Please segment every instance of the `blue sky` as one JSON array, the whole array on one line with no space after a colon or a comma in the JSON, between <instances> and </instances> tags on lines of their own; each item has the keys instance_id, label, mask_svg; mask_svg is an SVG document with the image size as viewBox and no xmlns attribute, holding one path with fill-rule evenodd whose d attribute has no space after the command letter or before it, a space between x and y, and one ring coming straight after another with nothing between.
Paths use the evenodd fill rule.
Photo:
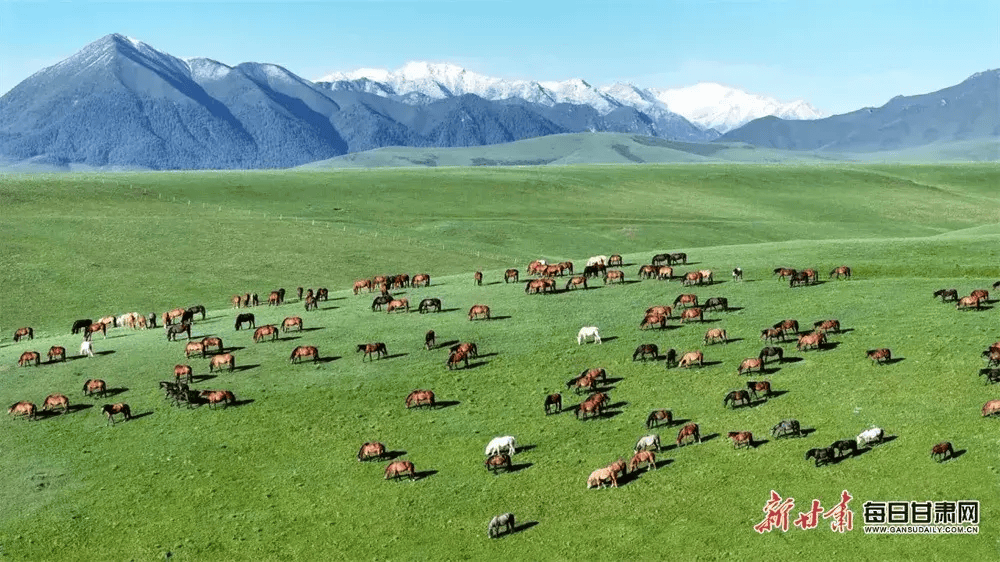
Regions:
<instances>
[{"instance_id":1,"label":"blue sky","mask_svg":"<svg viewBox=\"0 0 1000 562\"><path fill-rule=\"evenodd\" d=\"M369 67L394 69L413 59L454 63L479 73L507 78L558 80L579 77L597 86L623 81L654 88L680 87L708 80L785 100L804 99L828 114L881 105L893 96L925 93L958 83L976 72L1000 67L1000 3L996 0L910 1L798 0L619 0L615 1L423 0L274 2L216 1L137 1L127 2L0 0L0 94L36 71L68 57L88 43L115 31L136 38L178 57L204 56L232 65L247 61L276 63L309 80L333 71Z\"/></svg>"}]
</instances>

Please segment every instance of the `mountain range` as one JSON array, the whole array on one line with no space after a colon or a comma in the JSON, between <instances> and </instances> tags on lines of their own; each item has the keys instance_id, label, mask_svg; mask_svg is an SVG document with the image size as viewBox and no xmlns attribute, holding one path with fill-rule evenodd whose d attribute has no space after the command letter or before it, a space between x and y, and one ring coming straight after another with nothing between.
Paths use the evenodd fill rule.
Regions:
<instances>
[{"instance_id":1,"label":"mountain range","mask_svg":"<svg viewBox=\"0 0 1000 562\"><path fill-rule=\"evenodd\" d=\"M621 83L597 89L582 79L559 82L510 81L482 76L451 65L412 63L397 71L364 70L332 75L313 82L274 64L248 63L230 66L208 58L179 59L132 38L113 33L90 44L66 60L33 74L0 98L0 165L65 169L198 169L283 168L383 147L472 147L564 133L613 132L691 143L705 143L720 138L771 147L809 150L831 146L848 151L854 146L901 148L915 143L997 136L997 71L984 72L940 93L895 99L883 107L807 121L779 117L821 117L805 102L785 104L708 83L690 89L658 91ZM763 114L771 115L734 129L728 127Z\"/></svg>"}]
</instances>

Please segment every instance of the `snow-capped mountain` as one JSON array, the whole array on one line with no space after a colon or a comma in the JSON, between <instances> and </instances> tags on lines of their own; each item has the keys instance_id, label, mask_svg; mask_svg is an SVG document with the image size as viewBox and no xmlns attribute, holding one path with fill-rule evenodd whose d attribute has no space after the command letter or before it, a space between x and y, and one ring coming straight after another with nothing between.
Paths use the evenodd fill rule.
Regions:
<instances>
[{"instance_id":1,"label":"snow-capped mountain","mask_svg":"<svg viewBox=\"0 0 1000 562\"><path fill-rule=\"evenodd\" d=\"M783 103L773 98L749 93L744 91L714 83L700 83L689 87L654 91L655 97L667 105L671 110L684 116L690 121L707 128L713 128L723 133L741 126L755 119L767 116L773 116L790 120L810 120L824 117L823 114L803 100Z\"/></svg>"}]
</instances>

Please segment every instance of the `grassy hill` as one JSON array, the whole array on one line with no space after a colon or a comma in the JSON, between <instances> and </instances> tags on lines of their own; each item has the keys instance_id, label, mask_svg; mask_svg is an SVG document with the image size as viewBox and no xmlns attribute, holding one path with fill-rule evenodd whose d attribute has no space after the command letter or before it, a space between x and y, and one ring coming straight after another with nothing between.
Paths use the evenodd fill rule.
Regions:
<instances>
[{"instance_id":1,"label":"grassy hill","mask_svg":"<svg viewBox=\"0 0 1000 562\"><path fill-rule=\"evenodd\" d=\"M980 352L1000 335L995 301L982 311L959 311L930 297L935 289L955 287L963 295L999 280L996 165L644 166L9 176L0 186L5 251L0 257L0 372L6 404L65 392L75 410L29 423L9 418L1 435L0 544L11 559L401 559L754 558L759 551L783 561L814 551L867 560L996 556L995 420L981 418L979 409L997 390L984 382ZM74 319L199 304L207 305L209 318L194 325L195 336L218 335L236 358L237 372L208 373L208 359L183 355L183 343L164 342L163 332L114 329L94 342L98 357L17 368L20 352L80 344L68 330ZM864 501L980 499L983 519L979 536L866 536L861 530ZM630 477L619 489L586 490L589 472L630 453L654 407L701 425L705 443L659 452L660 469ZM522 284L503 284L502 271L540 257L582 264L591 254L624 254L627 285L527 296ZM298 302L254 309L258 325L302 315L307 330L255 345L249 331L234 331L230 295L250 291L265 294L278 287L329 287L331 299L309 313ZM822 351L797 351L791 339L783 345L789 360L750 377L735 375L740 360L758 354L760 330L788 317L806 325L836 317L845 329ZM753 532L771 489L796 501L793 517L815 498L828 510L846 489L853 495L854 530L842 535L828 529ZM433 314L371 312L371 295L350 292L354 279L399 272L431 274L431 287L398 291L415 305L422 297L441 297L446 311ZM545 417L543 396L562 390L567 407L580 402L563 384L584 368L607 368L612 408L602 419L578 421L572 411ZM642 311L686 292L727 297L733 310L708 312L706 322L640 332ZM156 386L179 362L193 365L198 389L229 388L242 403L224 410L173 408ZM663 251L687 251L690 269L713 269L719 281L703 288L636 278L638 266ZM849 459L817 468L803 454L876 424L895 438ZM354 456L362 442L380 440L423 475L416 482L382 480L385 462L359 463ZM707 366L685 370L630 359L638 343L705 352ZM482 449L492 436L517 436L516 472L494 476L482 468ZM447 370L447 349L421 349L428 328L443 342L476 341L482 354L467 369ZM724 393L762 375L780 394L746 408L722 408ZM775 266L818 268L823 284L792 289L770 273ZM505 510L515 512L524 527L500 541L485 538L486 521ZM139 418L110 428L100 414L100 404L127 401ZM431 388L446 407L407 411L402 400L414 388ZM801 439L773 439L769 428L788 417L813 431ZM118 394L106 399L82 398L80 388L87 378L104 378ZM297 345L318 345L324 362L289 365L288 354ZM354 348L365 341L385 341L390 357L369 363ZM939 465L928 458L932 444L951 440L962 455ZM599 325L605 343L577 346L574 334L582 325ZM726 433L752 430L758 447L735 451ZM470 322L465 313L474 302L490 304L496 320ZM863 352L889 346L897 362L875 367ZM35 340L13 343L9 335L22 324L35 327ZM730 344L704 345L704 332L726 328ZM841 263L855 269L851 281L825 279ZM747 274L744 283L732 283L727 273L738 264ZM653 429L672 445L678 426ZM482 287L471 283L476 268L486 275Z\"/></svg>"}]
</instances>

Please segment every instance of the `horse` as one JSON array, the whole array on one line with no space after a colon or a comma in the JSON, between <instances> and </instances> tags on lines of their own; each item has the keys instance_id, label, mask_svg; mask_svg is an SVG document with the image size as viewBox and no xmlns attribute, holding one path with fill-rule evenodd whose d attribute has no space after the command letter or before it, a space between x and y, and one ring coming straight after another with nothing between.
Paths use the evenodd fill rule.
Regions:
<instances>
[{"instance_id":1,"label":"horse","mask_svg":"<svg viewBox=\"0 0 1000 562\"><path fill-rule=\"evenodd\" d=\"M548 415L554 412L550 411L554 408L556 413L561 412L562 408L562 398L560 393L550 394L551 395L546 396L544 404L545 414Z\"/></svg>"},{"instance_id":2,"label":"horse","mask_svg":"<svg viewBox=\"0 0 1000 562\"><path fill-rule=\"evenodd\" d=\"M790 277L794 276L797 272L797 270L789 268L783 268L779 267L774 269L773 272L774 275L778 275L779 280L785 279L786 277Z\"/></svg>"},{"instance_id":3,"label":"horse","mask_svg":"<svg viewBox=\"0 0 1000 562\"><path fill-rule=\"evenodd\" d=\"M602 266L592 265L594 266L586 266L583 271L583 276L589 278L593 277L597 277L603 273L607 269Z\"/></svg>"},{"instance_id":4,"label":"horse","mask_svg":"<svg viewBox=\"0 0 1000 562\"><path fill-rule=\"evenodd\" d=\"M429 350L436 346L436 335L434 330L428 330L425 335L425 342L424 346L426 350Z\"/></svg>"},{"instance_id":5,"label":"horse","mask_svg":"<svg viewBox=\"0 0 1000 562\"><path fill-rule=\"evenodd\" d=\"M385 472L384 479L388 480L391 478L395 479L402 475L407 474L412 481L415 477L415 469L413 463L410 461L393 461L386 467Z\"/></svg>"},{"instance_id":6,"label":"horse","mask_svg":"<svg viewBox=\"0 0 1000 562\"><path fill-rule=\"evenodd\" d=\"M89 396L99 392L102 397L106 397L107 387L105 381L100 379L88 379L83 386L83 392L85 396Z\"/></svg>"},{"instance_id":7,"label":"horse","mask_svg":"<svg viewBox=\"0 0 1000 562\"><path fill-rule=\"evenodd\" d=\"M32 402L26 401L20 401L8 407L8 415L23 416L28 420L37 419L37 407Z\"/></svg>"},{"instance_id":8,"label":"horse","mask_svg":"<svg viewBox=\"0 0 1000 562\"><path fill-rule=\"evenodd\" d=\"M811 332L813 333L806 334L799 337L797 345L797 350L809 349L810 348L821 349L823 344L827 341L825 332Z\"/></svg>"},{"instance_id":9,"label":"horse","mask_svg":"<svg viewBox=\"0 0 1000 562\"><path fill-rule=\"evenodd\" d=\"M719 342L726 344L728 343L728 338L726 330L719 328L715 328L707 331L704 338L704 344L709 345L710 343Z\"/></svg>"},{"instance_id":10,"label":"horse","mask_svg":"<svg viewBox=\"0 0 1000 562\"><path fill-rule=\"evenodd\" d=\"M651 434L642 437L639 439L634 447L634 452L637 452L641 450L647 450L651 448L655 449L656 451L660 451L660 438L658 434Z\"/></svg>"},{"instance_id":11,"label":"horse","mask_svg":"<svg viewBox=\"0 0 1000 562\"><path fill-rule=\"evenodd\" d=\"M617 460L604 467L610 470L618 477L624 476L627 472L627 465L625 461L620 457Z\"/></svg>"},{"instance_id":12,"label":"horse","mask_svg":"<svg viewBox=\"0 0 1000 562\"><path fill-rule=\"evenodd\" d=\"M561 264L554 264L545 267L544 271L544 275L549 277L560 276L564 275L564 271L565 267Z\"/></svg>"},{"instance_id":13,"label":"horse","mask_svg":"<svg viewBox=\"0 0 1000 562\"><path fill-rule=\"evenodd\" d=\"M528 275L535 274L541 274L547 264L546 260L534 260L526 267Z\"/></svg>"},{"instance_id":14,"label":"horse","mask_svg":"<svg viewBox=\"0 0 1000 562\"><path fill-rule=\"evenodd\" d=\"M314 346L297 346L292 352L289 359L292 364L298 361L305 357L312 357L314 363L319 361L318 349Z\"/></svg>"},{"instance_id":15,"label":"horse","mask_svg":"<svg viewBox=\"0 0 1000 562\"><path fill-rule=\"evenodd\" d=\"M635 453L629 462L629 471L634 472L639 468L641 464L645 463L648 471L649 468L656 469L656 464L655 453L651 451L640 451Z\"/></svg>"},{"instance_id":16,"label":"horse","mask_svg":"<svg viewBox=\"0 0 1000 562\"><path fill-rule=\"evenodd\" d=\"M253 342L258 343L268 336L270 336L271 341L277 340L278 336L278 329L273 325L266 325L256 329L253 336Z\"/></svg>"},{"instance_id":17,"label":"horse","mask_svg":"<svg viewBox=\"0 0 1000 562\"><path fill-rule=\"evenodd\" d=\"M685 274L682 279L682 286L688 286L696 284L702 284L702 274L698 271L692 271Z\"/></svg>"},{"instance_id":18,"label":"horse","mask_svg":"<svg viewBox=\"0 0 1000 562\"><path fill-rule=\"evenodd\" d=\"M766 341L773 341L778 339L785 340L785 330L780 328L766 328L761 331L760 339Z\"/></svg>"},{"instance_id":19,"label":"horse","mask_svg":"<svg viewBox=\"0 0 1000 562\"><path fill-rule=\"evenodd\" d=\"M589 326L587 327L583 327L579 330L577 338L579 346L588 338L591 338L596 345L602 343L598 328L595 326Z\"/></svg>"},{"instance_id":20,"label":"horse","mask_svg":"<svg viewBox=\"0 0 1000 562\"><path fill-rule=\"evenodd\" d=\"M418 406L425 406L435 407L435 396L433 392L429 390L414 390L406 397L405 402L407 408Z\"/></svg>"},{"instance_id":21,"label":"horse","mask_svg":"<svg viewBox=\"0 0 1000 562\"><path fill-rule=\"evenodd\" d=\"M670 306L660 305L654 305L645 311L646 316L653 315L661 315L667 317L672 317L672 309Z\"/></svg>"},{"instance_id":22,"label":"horse","mask_svg":"<svg viewBox=\"0 0 1000 562\"><path fill-rule=\"evenodd\" d=\"M577 419L585 418L587 414L591 414L591 417L601 414L603 409L603 403L589 398L581 403L577 406L576 415Z\"/></svg>"},{"instance_id":23,"label":"horse","mask_svg":"<svg viewBox=\"0 0 1000 562\"><path fill-rule=\"evenodd\" d=\"M65 347L59 346L52 346L47 354L49 362L53 362L58 356L62 361L66 361L66 351Z\"/></svg>"},{"instance_id":24,"label":"horse","mask_svg":"<svg viewBox=\"0 0 1000 562\"><path fill-rule=\"evenodd\" d=\"M431 279L429 274L416 274L411 278L410 286L414 288L421 287L426 287L430 285Z\"/></svg>"},{"instance_id":25,"label":"horse","mask_svg":"<svg viewBox=\"0 0 1000 562\"><path fill-rule=\"evenodd\" d=\"M373 458L381 459L386 454L386 448L384 444L377 442L366 442L361 447L357 455L357 461L364 461Z\"/></svg>"},{"instance_id":26,"label":"horse","mask_svg":"<svg viewBox=\"0 0 1000 562\"><path fill-rule=\"evenodd\" d=\"M800 332L799 328L799 324L797 320L793 319L785 319L774 324L771 328L781 329L787 332L791 332L797 334Z\"/></svg>"},{"instance_id":27,"label":"horse","mask_svg":"<svg viewBox=\"0 0 1000 562\"><path fill-rule=\"evenodd\" d=\"M178 365L180 364L174 366L174 376L176 381L180 381L181 377L185 377L187 383L191 383L193 380L193 369L188 365Z\"/></svg>"},{"instance_id":28,"label":"horse","mask_svg":"<svg viewBox=\"0 0 1000 562\"><path fill-rule=\"evenodd\" d=\"M392 300L388 303L386 309L387 313L391 313L395 310L399 310L402 309L409 313L409 303L407 298L401 298Z\"/></svg>"},{"instance_id":29,"label":"horse","mask_svg":"<svg viewBox=\"0 0 1000 562\"><path fill-rule=\"evenodd\" d=\"M479 316L483 316L486 320L491 318L491 312L489 306L480 304L472 306L469 310L468 315L470 321Z\"/></svg>"},{"instance_id":30,"label":"horse","mask_svg":"<svg viewBox=\"0 0 1000 562\"><path fill-rule=\"evenodd\" d=\"M762 362L762 367L766 362L768 357L777 356L779 362L783 362L783 349L779 347L772 346L762 348L758 356L758 357Z\"/></svg>"},{"instance_id":31,"label":"horse","mask_svg":"<svg viewBox=\"0 0 1000 562\"><path fill-rule=\"evenodd\" d=\"M733 390L726 395L722 404L725 408L731 401L732 405L732 409L736 407L737 403L749 404L751 403L749 391L744 390Z\"/></svg>"},{"instance_id":32,"label":"horse","mask_svg":"<svg viewBox=\"0 0 1000 562\"><path fill-rule=\"evenodd\" d=\"M210 409L220 402L224 404L224 408L228 408L229 403L235 403L235 396L230 390L204 390L199 393L199 397L207 400Z\"/></svg>"},{"instance_id":33,"label":"horse","mask_svg":"<svg viewBox=\"0 0 1000 562\"><path fill-rule=\"evenodd\" d=\"M616 473L608 467L594 470L588 478L587 483L588 489L595 487L599 488L603 486L605 481L611 482L611 487L618 487Z\"/></svg>"},{"instance_id":34,"label":"horse","mask_svg":"<svg viewBox=\"0 0 1000 562\"><path fill-rule=\"evenodd\" d=\"M970 297L974 297L984 302L988 302L989 298L989 292L984 289L977 289L970 292Z\"/></svg>"},{"instance_id":35,"label":"horse","mask_svg":"<svg viewBox=\"0 0 1000 562\"><path fill-rule=\"evenodd\" d=\"M82 330L86 328L93 323L92 319L82 319L74 321L72 327L71 334L78 334Z\"/></svg>"},{"instance_id":36,"label":"horse","mask_svg":"<svg viewBox=\"0 0 1000 562\"><path fill-rule=\"evenodd\" d=\"M512 281L516 283L519 281L519 270L512 268L506 270L504 274L504 282L507 283Z\"/></svg>"},{"instance_id":37,"label":"horse","mask_svg":"<svg viewBox=\"0 0 1000 562\"><path fill-rule=\"evenodd\" d=\"M487 445L484 454L488 456L496 455L505 452L509 455L513 455L516 454L516 438L510 435L493 438Z\"/></svg>"},{"instance_id":38,"label":"horse","mask_svg":"<svg viewBox=\"0 0 1000 562\"><path fill-rule=\"evenodd\" d=\"M697 307L688 308L682 311L680 318L680 322L683 324L685 320L697 318L700 322L704 322L704 312L702 308L695 306Z\"/></svg>"},{"instance_id":39,"label":"horse","mask_svg":"<svg viewBox=\"0 0 1000 562\"><path fill-rule=\"evenodd\" d=\"M987 368L995 366L1000 366L1000 349L995 348L991 348L982 352L982 355L987 358Z\"/></svg>"},{"instance_id":40,"label":"horse","mask_svg":"<svg viewBox=\"0 0 1000 562\"><path fill-rule=\"evenodd\" d=\"M279 291L270 291L268 298L268 306L279 306L281 303L281 297Z\"/></svg>"},{"instance_id":41,"label":"horse","mask_svg":"<svg viewBox=\"0 0 1000 562\"><path fill-rule=\"evenodd\" d=\"M760 372L763 373L764 360L759 357L754 358L747 358L742 361L738 368L737 375L741 375L750 372L755 368Z\"/></svg>"},{"instance_id":42,"label":"horse","mask_svg":"<svg viewBox=\"0 0 1000 562\"><path fill-rule=\"evenodd\" d=\"M872 427L860 433L856 438L856 443L858 448L869 446L870 443L880 443L885 439L884 431L882 428Z\"/></svg>"},{"instance_id":43,"label":"horse","mask_svg":"<svg viewBox=\"0 0 1000 562\"><path fill-rule=\"evenodd\" d=\"M617 254L612 254L609 258L607 265L610 266L623 266L623 260L622 256Z\"/></svg>"},{"instance_id":44,"label":"horse","mask_svg":"<svg viewBox=\"0 0 1000 562\"><path fill-rule=\"evenodd\" d=\"M781 421L771 429L771 433L773 437L777 438L789 435L793 435L797 437L801 436L801 428L798 420L792 419L787 419Z\"/></svg>"},{"instance_id":45,"label":"horse","mask_svg":"<svg viewBox=\"0 0 1000 562\"><path fill-rule=\"evenodd\" d=\"M635 361L640 357L644 360L646 359L647 355L652 357L655 361L659 356L658 346L654 344L640 344L633 353L632 360Z\"/></svg>"},{"instance_id":46,"label":"horse","mask_svg":"<svg viewBox=\"0 0 1000 562\"><path fill-rule=\"evenodd\" d=\"M941 289L934 292L933 295L935 298L940 296L942 302L951 301L957 301L959 298L957 289Z\"/></svg>"},{"instance_id":47,"label":"horse","mask_svg":"<svg viewBox=\"0 0 1000 562\"><path fill-rule=\"evenodd\" d=\"M463 342L458 344L452 345L449 351L453 353L458 352L468 353L472 357L478 357L478 347L476 343L472 342Z\"/></svg>"},{"instance_id":48,"label":"horse","mask_svg":"<svg viewBox=\"0 0 1000 562\"><path fill-rule=\"evenodd\" d=\"M371 361L376 354L379 360L380 359L387 354L386 344L382 342L374 342L372 343L358 344L356 352L364 352L362 360L364 360L366 356Z\"/></svg>"},{"instance_id":49,"label":"horse","mask_svg":"<svg viewBox=\"0 0 1000 562\"><path fill-rule=\"evenodd\" d=\"M100 332L103 334L104 338L106 338L107 324L102 322L97 322L92 324L86 328L84 335L84 340L90 340L95 333Z\"/></svg>"},{"instance_id":50,"label":"horse","mask_svg":"<svg viewBox=\"0 0 1000 562\"><path fill-rule=\"evenodd\" d=\"M474 274L474 282L477 286L481 286L482 284L483 275L481 271L476 271Z\"/></svg>"},{"instance_id":51,"label":"horse","mask_svg":"<svg viewBox=\"0 0 1000 562\"><path fill-rule=\"evenodd\" d=\"M701 443L699 427L697 423L689 423L681 428L676 439L676 446L683 446L688 437L693 438L694 442Z\"/></svg>"},{"instance_id":52,"label":"horse","mask_svg":"<svg viewBox=\"0 0 1000 562\"><path fill-rule=\"evenodd\" d=\"M826 447L828 448L817 448L809 449L805 455L805 461L811 458L815 458L815 466L818 467L822 463L827 464L831 462L835 459L835 452L832 448Z\"/></svg>"},{"instance_id":53,"label":"horse","mask_svg":"<svg viewBox=\"0 0 1000 562\"><path fill-rule=\"evenodd\" d=\"M741 282L743 281L743 271L741 267L737 267L732 270L733 281L736 282L738 281Z\"/></svg>"},{"instance_id":54,"label":"horse","mask_svg":"<svg viewBox=\"0 0 1000 562\"><path fill-rule=\"evenodd\" d=\"M499 515L491 519L488 525L487 534L489 538L497 538L501 533L501 529L502 527L507 534L512 533L516 529L515 524L515 514L507 512Z\"/></svg>"},{"instance_id":55,"label":"horse","mask_svg":"<svg viewBox=\"0 0 1000 562\"><path fill-rule=\"evenodd\" d=\"M167 341L176 341L177 335L179 334L186 333L189 340L191 337L191 324L175 324L171 325L165 326L165 330Z\"/></svg>"},{"instance_id":56,"label":"horse","mask_svg":"<svg viewBox=\"0 0 1000 562\"><path fill-rule=\"evenodd\" d=\"M497 472L501 467L509 471L512 466L511 457L507 454L496 454L488 457L484 462L484 467L489 471Z\"/></svg>"},{"instance_id":57,"label":"horse","mask_svg":"<svg viewBox=\"0 0 1000 562\"><path fill-rule=\"evenodd\" d=\"M849 280L851 277L851 267L844 265L835 268L831 271L829 277L831 278L835 276L839 280L842 276Z\"/></svg>"},{"instance_id":58,"label":"horse","mask_svg":"<svg viewBox=\"0 0 1000 562\"><path fill-rule=\"evenodd\" d=\"M312 295L308 295L310 296L305 297L304 305L304 309L307 311L314 310L318 309L318 300Z\"/></svg>"},{"instance_id":59,"label":"horse","mask_svg":"<svg viewBox=\"0 0 1000 562\"><path fill-rule=\"evenodd\" d=\"M671 263L681 263L687 266L687 254L683 252L670 253L670 259Z\"/></svg>"},{"instance_id":60,"label":"horse","mask_svg":"<svg viewBox=\"0 0 1000 562\"><path fill-rule=\"evenodd\" d=\"M728 311L728 299L724 297L711 297L705 301L703 307L707 310L711 309L720 308L724 311Z\"/></svg>"},{"instance_id":61,"label":"horse","mask_svg":"<svg viewBox=\"0 0 1000 562\"><path fill-rule=\"evenodd\" d=\"M744 431L738 432L728 432L728 436L733 442L734 448L739 448L744 447L748 448L753 447L753 439L752 432Z\"/></svg>"},{"instance_id":62,"label":"horse","mask_svg":"<svg viewBox=\"0 0 1000 562\"><path fill-rule=\"evenodd\" d=\"M653 313L646 315L640 324L640 329L642 329L659 324L660 328L663 329L667 326L668 317L664 315Z\"/></svg>"},{"instance_id":63,"label":"horse","mask_svg":"<svg viewBox=\"0 0 1000 562\"><path fill-rule=\"evenodd\" d=\"M747 388L750 393L752 398L758 398L758 392L762 392L766 401L770 397L772 392L770 382L768 381L748 381L746 384Z\"/></svg>"},{"instance_id":64,"label":"horse","mask_svg":"<svg viewBox=\"0 0 1000 562\"><path fill-rule=\"evenodd\" d=\"M956 309L966 309L971 307L975 307L976 309L980 309L980 299L972 296L963 297L958 300L956 305Z\"/></svg>"},{"instance_id":65,"label":"horse","mask_svg":"<svg viewBox=\"0 0 1000 562\"><path fill-rule=\"evenodd\" d=\"M669 368L677 363L677 353L674 348L670 348L665 355L665 368Z\"/></svg>"},{"instance_id":66,"label":"horse","mask_svg":"<svg viewBox=\"0 0 1000 562\"><path fill-rule=\"evenodd\" d=\"M669 282L673 277L673 268L669 266L660 266L657 268L656 275L658 280L664 280Z\"/></svg>"},{"instance_id":67,"label":"horse","mask_svg":"<svg viewBox=\"0 0 1000 562\"><path fill-rule=\"evenodd\" d=\"M686 368L692 364L697 362L699 366L704 366L704 357L701 351L686 352L681 358L678 365L681 368Z\"/></svg>"},{"instance_id":68,"label":"horse","mask_svg":"<svg viewBox=\"0 0 1000 562\"><path fill-rule=\"evenodd\" d=\"M28 365L33 361L36 367L40 365L40 353L33 351L26 351L21 354L18 362L18 366L21 367Z\"/></svg>"},{"instance_id":69,"label":"horse","mask_svg":"<svg viewBox=\"0 0 1000 562\"><path fill-rule=\"evenodd\" d=\"M222 339L218 337L212 336L204 337L201 342L205 351L210 347L215 347L220 353L224 350L223 343Z\"/></svg>"},{"instance_id":70,"label":"horse","mask_svg":"<svg viewBox=\"0 0 1000 562\"><path fill-rule=\"evenodd\" d=\"M586 265L588 266L595 265L599 265L603 266L608 264L609 261L607 256L603 255L595 255L597 256L592 256L587 260Z\"/></svg>"},{"instance_id":71,"label":"horse","mask_svg":"<svg viewBox=\"0 0 1000 562\"><path fill-rule=\"evenodd\" d=\"M233 295L230 300L231 304L231 308L239 308L241 305L242 300L240 295Z\"/></svg>"},{"instance_id":72,"label":"horse","mask_svg":"<svg viewBox=\"0 0 1000 562\"><path fill-rule=\"evenodd\" d=\"M620 270L607 270L604 275L603 280L604 284L613 283L617 281L620 285L625 283L624 273Z\"/></svg>"},{"instance_id":73,"label":"horse","mask_svg":"<svg viewBox=\"0 0 1000 562\"><path fill-rule=\"evenodd\" d=\"M672 425L672 414L671 410L661 409L651 411L646 420L645 424L648 429L658 426L660 422L665 420L668 426Z\"/></svg>"},{"instance_id":74,"label":"horse","mask_svg":"<svg viewBox=\"0 0 1000 562\"><path fill-rule=\"evenodd\" d=\"M163 313L162 320L164 325L171 325L174 319L182 317L187 310L184 308L176 308L169 311ZM103 321L103 319L99 321Z\"/></svg>"},{"instance_id":75,"label":"horse","mask_svg":"<svg viewBox=\"0 0 1000 562\"><path fill-rule=\"evenodd\" d=\"M797 286L809 284L810 279L809 274L805 271L799 271L792 275L789 279L789 288Z\"/></svg>"},{"instance_id":76,"label":"horse","mask_svg":"<svg viewBox=\"0 0 1000 562\"><path fill-rule=\"evenodd\" d=\"M205 347L203 343L199 342L188 342L185 347L185 354L186 358L190 358L191 353L200 353L203 358L205 355Z\"/></svg>"},{"instance_id":77,"label":"horse","mask_svg":"<svg viewBox=\"0 0 1000 562\"><path fill-rule=\"evenodd\" d=\"M221 369L223 366L228 365L228 369L231 373L235 367L235 357L230 353L225 353L223 354L215 355L210 360L210 372L217 368Z\"/></svg>"},{"instance_id":78,"label":"horse","mask_svg":"<svg viewBox=\"0 0 1000 562\"><path fill-rule=\"evenodd\" d=\"M303 327L303 323L301 317L294 316L292 317L287 317L283 320L281 328L282 332L286 332L290 330L290 328L297 326L298 327L298 331L302 331Z\"/></svg>"},{"instance_id":79,"label":"horse","mask_svg":"<svg viewBox=\"0 0 1000 562\"><path fill-rule=\"evenodd\" d=\"M667 253L660 253L662 254L657 254L652 257L651 261L653 265L658 266L664 265L668 265L668 266L672 264L671 256Z\"/></svg>"},{"instance_id":80,"label":"horse","mask_svg":"<svg viewBox=\"0 0 1000 562\"><path fill-rule=\"evenodd\" d=\"M1000 399L994 399L986 402L982 408L982 417L992 416L1000 413Z\"/></svg>"},{"instance_id":81,"label":"horse","mask_svg":"<svg viewBox=\"0 0 1000 562\"><path fill-rule=\"evenodd\" d=\"M698 306L698 299L697 295L693 294L682 294L677 297L673 303L673 306L676 307L679 305L688 306Z\"/></svg>"},{"instance_id":82,"label":"horse","mask_svg":"<svg viewBox=\"0 0 1000 562\"><path fill-rule=\"evenodd\" d=\"M441 299L437 298L425 298L420 301L418 308L418 312L422 314L426 312L440 312L442 307Z\"/></svg>"},{"instance_id":83,"label":"horse","mask_svg":"<svg viewBox=\"0 0 1000 562\"><path fill-rule=\"evenodd\" d=\"M102 407L102 411L106 416L110 424L114 425L115 423L114 416L118 414L122 414L125 421L132 419L132 417L129 405L125 403L118 403L114 404L106 404Z\"/></svg>"},{"instance_id":84,"label":"horse","mask_svg":"<svg viewBox=\"0 0 1000 562\"><path fill-rule=\"evenodd\" d=\"M582 285L584 289L588 289L587 282L587 278L584 276L572 276L567 282L565 286L564 290L568 290L572 288L576 288Z\"/></svg>"},{"instance_id":85,"label":"horse","mask_svg":"<svg viewBox=\"0 0 1000 562\"><path fill-rule=\"evenodd\" d=\"M205 306L201 305L194 305L187 308L186 312L193 314L197 314L199 313L202 315L202 319L205 320L206 318L206 310Z\"/></svg>"},{"instance_id":86,"label":"horse","mask_svg":"<svg viewBox=\"0 0 1000 562\"><path fill-rule=\"evenodd\" d=\"M955 453L952 444L949 442L942 442L933 446L930 457L933 459L936 455L938 458L938 462L940 462L954 456Z\"/></svg>"},{"instance_id":87,"label":"horse","mask_svg":"<svg viewBox=\"0 0 1000 562\"><path fill-rule=\"evenodd\" d=\"M866 350L867 357L875 363L880 365L891 360L891 351L887 348L879 348L879 349Z\"/></svg>"},{"instance_id":88,"label":"horse","mask_svg":"<svg viewBox=\"0 0 1000 562\"><path fill-rule=\"evenodd\" d=\"M839 334L841 330L839 321L835 319L831 319L827 320L818 321L814 323L814 331L824 332L829 331L833 331Z\"/></svg>"},{"instance_id":89,"label":"horse","mask_svg":"<svg viewBox=\"0 0 1000 562\"><path fill-rule=\"evenodd\" d=\"M542 279L533 279L526 282L525 289L525 294L535 294L546 291L547 289L554 293L555 287L554 280L544 278Z\"/></svg>"},{"instance_id":90,"label":"horse","mask_svg":"<svg viewBox=\"0 0 1000 562\"><path fill-rule=\"evenodd\" d=\"M465 351L455 351L450 353L448 358L446 362L446 365L450 371L451 370L457 367L460 362L464 362L466 368L468 368L469 353Z\"/></svg>"},{"instance_id":91,"label":"horse","mask_svg":"<svg viewBox=\"0 0 1000 562\"><path fill-rule=\"evenodd\" d=\"M714 275L712 270L699 270L698 274L699 273L701 277L699 284L706 284L706 283L710 285L714 283Z\"/></svg>"},{"instance_id":92,"label":"horse","mask_svg":"<svg viewBox=\"0 0 1000 562\"><path fill-rule=\"evenodd\" d=\"M358 280L354 282L352 290L354 295L358 295L362 289L367 289L369 293L374 289L374 285L370 279L365 279L361 280ZM301 299L301 293L298 298Z\"/></svg>"},{"instance_id":93,"label":"horse","mask_svg":"<svg viewBox=\"0 0 1000 562\"><path fill-rule=\"evenodd\" d=\"M857 454L857 444L855 440L846 439L844 440L839 440L833 443L829 448L835 451L840 458L847 455L844 453L849 451L851 455Z\"/></svg>"},{"instance_id":94,"label":"horse","mask_svg":"<svg viewBox=\"0 0 1000 562\"><path fill-rule=\"evenodd\" d=\"M646 265L642 265L637 272L637 276L640 278L646 278L646 279L654 277L656 275L658 266L656 265L648 264Z\"/></svg>"}]
</instances>

